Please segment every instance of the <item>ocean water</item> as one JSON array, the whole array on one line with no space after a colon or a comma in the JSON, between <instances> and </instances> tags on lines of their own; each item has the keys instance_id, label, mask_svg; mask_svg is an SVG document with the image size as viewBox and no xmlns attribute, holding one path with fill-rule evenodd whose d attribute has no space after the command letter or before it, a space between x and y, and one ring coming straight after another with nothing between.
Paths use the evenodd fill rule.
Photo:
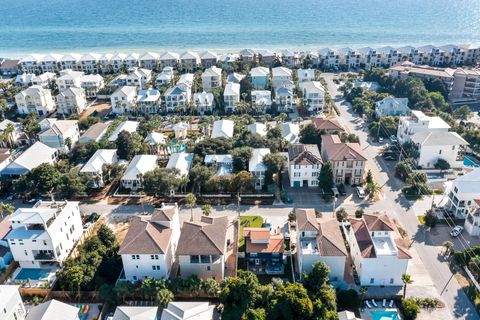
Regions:
<instances>
[{"instance_id":1,"label":"ocean water","mask_svg":"<svg viewBox=\"0 0 480 320\"><path fill-rule=\"evenodd\" d=\"M247 47L280 49L284 48L299 49L311 49L323 47L401 45L450 44L480 44L480 0L102 0L0 0L2 11L0 15L0 55L21 55L34 52L99 52L125 50L155 50L214 49L218 50L239 49Z\"/></svg>"}]
</instances>

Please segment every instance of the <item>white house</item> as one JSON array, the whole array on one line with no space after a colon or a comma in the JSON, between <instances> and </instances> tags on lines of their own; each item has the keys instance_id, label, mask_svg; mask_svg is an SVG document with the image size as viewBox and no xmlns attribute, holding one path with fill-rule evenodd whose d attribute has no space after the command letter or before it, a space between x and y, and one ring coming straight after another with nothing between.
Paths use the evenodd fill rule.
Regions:
<instances>
[{"instance_id":1,"label":"white house","mask_svg":"<svg viewBox=\"0 0 480 320\"><path fill-rule=\"evenodd\" d=\"M181 74L178 81L177 81L176 85L180 87L184 90L188 92L189 96L191 95L192 87L194 83L194 74L192 73L184 73L186 74Z\"/></svg>"},{"instance_id":2,"label":"white house","mask_svg":"<svg viewBox=\"0 0 480 320\"><path fill-rule=\"evenodd\" d=\"M288 171L291 187L317 187L319 184L318 176L319 177L323 161L317 145L313 144L290 144L288 147Z\"/></svg>"},{"instance_id":3,"label":"white house","mask_svg":"<svg viewBox=\"0 0 480 320\"><path fill-rule=\"evenodd\" d=\"M412 257L404 244L397 227L387 214L364 214L362 218L350 218L348 222L343 224L343 230L350 247L350 253L362 286L403 286L402 275L407 274L407 270L409 261Z\"/></svg>"},{"instance_id":4,"label":"white house","mask_svg":"<svg viewBox=\"0 0 480 320\"><path fill-rule=\"evenodd\" d=\"M227 77L227 83L229 82L240 83L245 77L245 75L233 72L234 73L230 73Z\"/></svg>"},{"instance_id":5,"label":"white house","mask_svg":"<svg viewBox=\"0 0 480 320\"><path fill-rule=\"evenodd\" d=\"M204 163L208 166L212 166L216 167L216 171L215 176L228 176L232 174L232 169L233 171L232 164L233 160L231 155L229 154L210 154L205 156Z\"/></svg>"},{"instance_id":6,"label":"white house","mask_svg":"<svg viewBox=\"0 0 480 320\"><path fill-rule=\"evenodd\" d=\"M137 129L139 125L139 122L135 121L131 121L127 120L119 124L118 126L109 137L107 141L116 141L120 132L125 131L131 134L135 132L136 132Z\"/></svg>"},{"instance_id":7,"label":"white house","mask_svg":"<svg viewBox=\"0 0 480 320\"><path fill-rule=\"evenodd\" d=\"M261 123L252 123L254 124L247 125L247 129L250 133L254 134L258 134L261 136L266 136L267 134L267 127L265 124Z\"/></svg>"},{"instance_id":8,"label":"white house","mask_svg":"<svg viewBox=\"0 0 480 320\"><path fill-rule=\"evenodd\" d=\"M226 112L234 112L238 103L239 103L240 99L240 83L228 82L225 87L223 97L224 95L225 111Z\"/></svg>"},{"instance_id":9,"label":"white house","mask_svg":"<svg viewBox=\"0 0 480 320\"><path fill-rule=\"evenodd\" d=\"M307 68L309 69L298 69L297 72L298 83L305 82L316 81L315 74L315 69Z\"/></svg>"},{"instance_id":10,"label":"white house","mask_svg":"<svg viewBox=\"0 0 480 320\"><path fill-rule=\"evenodd\" d=\"M464 226L465 230L469 235L474 236L480 236L480 199L475 199L469 209L465 219Z\"/></svg>"},{"instance_id":11,"label":"white house","mask_svg":"<svg viewBox=\"0 0 480 320\"><path fill-rule=\"evenodd\" d=\"M196 301L187 301L175 302L168 302L168 307L163 309L161 317L159 320L193 320L197 319L208 320L213 320L218 318L215 311L216 307L208 302Z\"/></svg>"},{"instance_id":12,"label":"white house","mask_svg":"<svg viewBox=\"0 0 480 320\"><path fill-rule=\"evenodd\" d=\"M111 165L118 162L117 149L98 149L90 158L85 165L81 168L80 173L88 177L88 186L92 188L100 188L105 186L103 174L106 166Z\"/></svg>"},{"instance_id":13,"label":"white house","mask_svg":"<svg viewBox=\"0 0 480 320\"><path fill-rule=\"evenodd\" d=\"M197 112L203 115L206 112L212 112L214 108L215 103L213 94L211 92L207 92L203 91L204 92L194 93L193 98L193 103Z\"/></svg>"},{"instance_id":14,"label":"white house","mask_svg":"<svg viewBox=\"0 0 480 320\"><path fill-rule=\"evenodd\" d=\"M134 67L135 68L130 69L128 74L126 78L126 82L128 86L133 86L138 87L142 89L148 87L152 77L152 71L148 69L146 69Z\"/></svg>"},{"instance_id":15,"label":"white house","mask_svg":"<svg viewBox=\"0 0 480 320\"><path fill-rule=\"evenodd\" d=\"M71 53L63 56L61 60L61 66L63 70L69 69L74 70L80 70L81 68L80 64L81 54Z\"/></svg>"},{"instance_id":16,"label":"white house","mask_svg":"<svg viewBox=\"0 0 480 320\"><path fill-rule=\"evenodd\" d=\"M80 135L79 133L78 120L58 120L55 118L47 118L39 122L42 131L38 134L39 138L39 141L52 148L54 148L62 152L66 152L72 148L78 143Z\"/></svg>"},{"instance_id":17,"label":"white house","mask_svg":"<svg viewBox=\"0 0 480 320\"><path fill-rule=\"evenodd\" d=\"M121 114L130 113L135 110L136 106L137 90L135 86L123 86L115 91L110 98L112 106L112 112L116 114Z\"/></svg>"},{"instance_id":18,"label":"white house","mask_svg":"<svg viewBox=\"0 0 480 320\"><path fill-rule=\"evenodd\" d=\"M252 173L254 180L254 186L255 190L261 190L265 182L265 174L267 170L266 166L263 162L263 158L270 153L270 148L254 148L252 151L252 156L249 161L249 172Z\"/></svg>"},{"instance_id":19,"label":"white house","mask_svg":"<svg viewBox=\"0 0 480 320\"><path fill-rule=\"evenodd\" d=\"M296 104L296 97L292 89L290 88L285 87L275 88L275 103L277 110L277 111L284 112L293 112L295 108Z\"/></svg>"},{"instance_id":20,"label":"white house","mask_svg":"<svg viewBox=\"0 0 480 320\"><path fill-rule=\"evenodd\" d=\"M468 212L474 212L475 200L480 199L480 168L477 168L461 176L458 176L452 183L452 185L448 194L448 202L446 205L446 209L452 212L457 218L465 218Z\"/></svg>"},{"instance_id":21,"label":"white house","mask_svg":"<svg viewBox=\"0 0 480 320\"><path fill-rule=\"evenodd\" d=\"M28 320L59 320L57 319L66 320L79 320L79 314L80 310L78 307L52 299L48 301L35 306L29 309L28 313L25 319ZM59 314L61 316L59 319Z\"/></svg>"},{"instance_id":22,"label":"white house","mask_svg":"<svg viewBox=\"0 0 480 320\"><path fill-rule=\"evenodd\" d=\"M48 146L39 141L35 143L22 153L13 161L9 164L1 171L0 170L0 175L3 175L16 177L24 174L44 163L48 163L53 165L56 162L58 153L57 149Z\"/></svg>"},{"instance_id":23,"label":"white house","mask_svg":"<svg viewBox=\"0 0 480 320\"><path fill-rule=\"evenodd\" d=\"M267 90L252 90L251 93L251 98L252 106L255 106L257 111L260 112L264 112L267 110L271 109L272 104L271 91Z\"/></svg>"},{"instance_id":24,"label":"white house","mask_svg":"<svg viewBox=\"0 0 480 320\"><path fill-rule=\"evenodd\" d=\"M297 143L299 140L300 129L298 125L290 122L286 122L288 123L282 123L280 126L282 137L290 143Z\"/></svg>"},{"instance_id":25,"label":"white house","mask_svg":"<svg viewBox=\"0 0 480 320\"><path fill-rule=\"evenodd\" d=\"M139 63L139 59L140 55L137 53L133 52L131 53L125 57L124 62L125 65L127 69L138 67Z\"/></svg>"},{"instance_id":26,"label":"white house","mask_svg":"<svg viewBox=\"0 0 480 320\"><path fill-rule=\"evenodd\" d=\"M129 189L132 191L136 191L143 187L143 175L148 172L153 171L157 167L157 163L158 157L155 155L136 155L130 162L121 179L122 188Z\"/></svg>"},{"instance_id":27,"label":"white house","mask_svg":"<svg viewBox=\"0 0 480 320\"><path fill-rule=\"evenodd\" d=\"M416 145L420 156L415 160L417 165L422 167L424 169L434 168L438 160L442 159L448 162L452 168L463 168L464 152L466 146L468 146L468 142L455 132L448 132L442 131L436 132L424 131L422 132L418 132L410 136L410 140Z\"/></svg>"},{"instance_id":28,"label":"white house","mask_svg":"<svg viewBox=\"0 0 480 320\"><path fill-rule=\"evenodd\" d=\"M26 311L21 297L19 291L20 286L16 285L0 285L0 300L2 303L2 307L0 310L0 314L4 320L24 320L26 315Z\"/></svg>"},{"instance_id":29,"label":"white house","mask_svg":"<svg viewBox=\"0 0 480 320\"><path fill-rule=\"evenodd\" d=\"M85 90L85 94L87 99L92 99L96 98L98 91L104 87L104 81L103 77L98 74L87 74L89 75L85 75L81 78L81 82L80 86Z\"/></svg>"},{"instance_id":30,"label":"white house","mask_svg":"<svg viewBox=\"0 0 480 320\"><path fill-rule=\"evenodd\" d=\"M120 247L118 254L121 255L125 280L133 282L150 277L154 279L169 278L172 266L175 260L175 254L180 234L180 227L178 205L168 205L162 204L162 208L156 208L153 214L146 216L137 216L132 220L127 233Z\"/></svg>"},{"instance_id":31,"label":"white house","mask_svg":"<svg viewBox=\"0 0 480 320\"><path fill-rule=\"evenodd\" d=\"M177 53L173 52L166 52L160 56L160 63L162 68L167 66L175 68L179 62L179 56Z\"/></svg>"},{"instance_id":32,"label":"white house","mask_svg":"<svg viewBox=\"0 0 480 320\"><path fill-rule=\"evenodd\" d=\"M75 245L80 238L83 232L81 216L78 202L64 201L58 201L54 202L46 201L39 201L31 208L18 208L9 218L12 229L6 238L15 261L19 263L22 268L47 268L53 264L60 265L67 259Z\"/></svg>"},{"instance_id":33,"label":"white house","mask_svg":"<svg viewBox=\"0 0 480 320\"><path fill-rule=\"evenodd\" d=\"M258 90L262 89L266 89L269 87L269 83L270 71L268 68L260 66L261 67L256 67L251 69L249 73L249 77L253 88Z\"/></svg>"},{"instance_id":34,"label":"white house","mask_svg":"<svg viewBox=\"0 0 480 320\"><path fill-rule=\"evenodd\" d=\"M139 63L141 68L143 68L151 70L156 70L158 66L159 62L160 55L158 53L152 52L146 52L139 57Z\"/></svg>"},{"instance_id":35,"label":"white house","mask_svg":"<svg viewBox=\"0 0 480 320\"><path fill-rule=\"evenodd\" d=\"M79 143L99 142L105 135L107 132L109 127L112 122L111 121L108 121L104 122L100 122L96 123L91 126L80 136Z\"/></svg>"},{"instance_id":36,"label":"white house","mask_svg":"<svg viewBox=\"0 0 480 320\"><path fill-rule=\"evenodd\" d=\"M190 101L191 91L187 91L184 87L176 85L177 86L171 87L164 93L164 98L167 112L173 112L177 111L177 108L181 108L185 111Z\"/></svg>"},{"instance_id":37,"label":"white house","mask_svg":"<svg viewBox=\"0 0 480 320\"><path fill-rule=\"evenodd\" d=\"M207 51L200 54L201 63L203 68L209 68L216 65L216 64L219 59L218 55L214 52L210 51Z\"/></svg>"},{"instance_id":38,"label":"white house","mask_svg":"<svg viewBox=\"0 0 480 320\"><path fill-rule=\"evenodd\" d=\"M220 120L214 121L212 129L211 138L217 138L222 137L227 138L231 138L233 137L234 129L234 122L235 121L222 119L223 120Z\"/></svg>"},{"instance_id":39,"label":"white house","mask_svg":"<svg viewBox=\"0 0 480 320\"><path fill-rule=\"evenodd\" d=\"M125 60L127 56L123 53L116 53L112 56L111 61L112 70L115 72L117 72L121 71L121 69L125 67Z\"/></svg>"},{"instance_id":40,"label":"white house","mask_svg":"<svg viewBox=\"0 0 480 320\"><path fill-rule=\"evenodd\" d=\"M215 66L212 66L204 71L201 76L202 82L202 87L204 91L210 92L214 89L222 86L222 69Z\"/></svg>"},{"instance_id":41,"label":"white house","mask_svg":"<svg viewBox=\"0 0 480 320\"><path fill-rule=\"evenodd\" d=\"M189 171L191 167L193 159L193 154L189 153L182 152L180 153L173 153L171 154L168 162L166 168L175 169L179 170L179 175L184 177L188 176Z\"/></svg>"},{"instance_id":42,"label":"white house","mask_svg":"<svg viewBox=\"0 0 480 320\"><path fill-rule=\"evenodd\" d=\"M75 87L71 87L64 90L56 96L57 112L65 116L68 116L75 113L79 114L84 111L87 105L87 102L84 89Z\"/></svg>"},{"instance_id":43,"label":"white house","mask_svg":"<svg viewBox=\"0 0 480 320\"><path fill-rule=\"evenodd\" d=\"M46 72L38 76L34 76L31 80L31 84L34 85L39 85L45 88L48 88L54 82L56 78L56 74L51 72Z\"/></svg>"},{"instance_id":44,"label":"white house","mask_svg":"<svg viewBox=\"0 0 480 320\"><path fill-rule=\"evenodd\" d=\"M392 96L388 96L382 100L375 102L375 112L377 117L388 116L404 116L408 115L411 111L408 105L408 98L396 98Z\"/></svg>"},{"instance_id":45,"label":"white house","mask_svg":"<svg viewBox=\"0 0 480 320\"><path fill-rule=\"evenodd\" d=\"M85 72L86 73L98 73L99 71L99 67L98 69L100 59L103 55L96 53L87 53L83 55L82 55L80 59L80 64L81 70Z\"/></svg>"},{"instance_id":46,"label":"white house","mask_svg":"<svg viewBox=\"0 0 480 320\"><path fill-rule=\"evenodd\" d=\"M162 72L157 75L156 80L156 86L159 87L165 87L169 86L173 84L174 72L174 71L173 67L167 66L163 68Z\"/></svg>"},{"instance_id":47,"label":"white house","mask_svg":"<svg viewBox=\"0 0 480 320\"><path fill-rule=\"evenodd\" d=\"M273 87L277 88L282 87L293 88L294 84L292 80L292 70L288 68L282 67L274 67L276 68L272 68L272 81Z\"/></svg>"},{"instance_id":48,"label":"white house","mask_svg":"<svg viewBox=\"0 0 480 320\"><path fill-rule=\"evenodd\" d=\"M182 70L187 71L195 71L200 64L201 60L198 54L194 52L190 51L188 51L179 56Z\"/></svg>"},{"instance_id":49,"label":"white house","mask_svg":"<svg viewBox=\"0 0 480 320\"><path fill-rule=\"evenodd\" d=\"M59 71L59 67L62 57L62 55L56 54L49 54L47 55L42 57L39 62L40 64L41 70L44 72L50 72L55 73Z\"/></svg>"},{"instance_id":50,"label":"white house","mask_svg":"<svg viewBox=\"0 0 480 320\"><path fill-rule=\"evenodd\" d=\"M319 81L306 81L300 83L299 86L303 93L303 103L309 112L314 113L322 110L324 103L324 99L325 93L324 89L322 85Z\"/></svg>"},{"instance_id":51,"label":"white house","mask_svg":"<svg viewBox=\"0 0 480 320\"><path fill-rule=\"evenodd\" d=\"M184 140L188 137L187 136L189 126L187 123L183 122L178 122L172 126L172 128L174 132L175 138L179 140Z\"/></svg>"},{"instance_id":52,"label":"white house","mask_svg":"<svg viewBox=\"0 0 480 320\"><path fill-rule=\"evenodd\" d=\"M114 55L110 53L105 53L101 55L98 62L99 64L99 68L100 68L99 72L104 73L108 73L113 72L112 61L112 59Z\"/></svg>"},{"instance_id":53,"label":"white house","mask_svg":"<svg viewBox=\"0 0 480 320\"><path fill-rule=\"evenodd\" d=\"M446 132L451 128L444 120L437 116L427 116L421 111L413 110L409 116L400 118L399 124L397 132L397 137L400 143L410 141L411 136L415 134L415 133L427 131L430 132Z\"/></svg>"},{"instance_id":54,"label":"white house","mask_svg":"<svg viewBox=\"0 0 480 320\"><path fill-rule=\"evenodd\" d=\"M153 89L149 89L139 90L136 100L136 112L143 114L155 114L160 112L161 97L160 93L157 89Z\"/></svg>"},{"instance_id":55,"label":"white house","mask_svg":"<svg viewBox=\"0 0 480 320\"><path fill-rule=\"evenodd\" d=\"M158 320L157 316L158 308L157 306L117 306L113 315L113 317L108 317L107 320Z\"/></svg>"},{"instance_id":56,"label":"white house","mask_svg":"<svg viewBox=\"0 0 480 320\"><path fill-rule=\"evenodd\" d=\"M40 86L35 85L30 87L15 95L15 101L18 109L18 113L23 114L34 113L40 116L47 115L55 110L55 104L51 95L51 91Z\"/></svg>"},{"instance_id":57,"label":"white house","mask_svg":"<svg viewBox=\"0 0 480 320\"><path fill-rule=\"evenodd\" d=\"M5 134L5 132L10 130L9 127L12 127L13 129L10 134L8 138L10 142L7 141L0 143L1 146L5 148L5 147L9 147L9 144L17 145L19 146L28 143L26 136L23 133L22 127L23 127L21 123L10 121L12 120L5 119L4 120L0 122L0 134Z\"/></svg>"},{"instance_id":58,"label":"white house","mask_svg":"<svg viewBox=\"0 0 480 320\"><path fill-rule=\"evenodd\" d=\"M300 273L307 273L311 272L313 265L319 262L324 262L330 269L330 281L343 281L344 279L346 260L348 254L345 245L338 221L331 218L317 218L314 209L303 209L297 208L295 212L297 227L297 259L298 269Z\"/></svg>"},{"instance_id":59,"label":"white house","mask_svg":"<svg viewBox=\"0 0 480 320\"><path fill-rule=\"evenodd\" d=\"M32 85L33 83L33 81L36 77L37 76L33 73L24 73L16 76L15 83L15 85L20 86L26 88ZM42 83L36 85L42 85L40 86L45 87Z\"/></svg>"},{"instance_id":60,"label":"white house","mask_svg":"<svg viewBox=\"0 0 480 320\"><path fill-rule=\"evenodd\" d=\"M287 66L290 67L298 67L300 66L302 61L302 57L299 53L295 52L292 51L288 49L285 49L281 51L281 55L282 63Z\"/></svg>"},{"instance_id":61,"label":"white house","mask_svg":"<svg viewBox=\"0 0 480 320\"><path fill-rule=\"evenodd\" d=\"M227 260L233 252L236 247L235 243L236 239L234 232L234 226L229 220L227 216L218 216L212 217L202 216L199 221L184 221L183 224L177 248L177 254L180 271L180 277L185 278L191 275L195 275L202 279L206 279L211 278L217 281L221 281L225 276L233 273L226 264Z\"/></svg>"},{"instance_id":62,"label":"white house","mask_svg":"<svg viewBox=\"0 0 480 320\"><path fill-rule=\"evenodd\" d=\"M84 75L84 72L78 71L74 71L70 69L68 69L60 71L60 75L57 79L57 85L60 92L70 87L81 87L81 81Z\"/></svg>"}]
</instances>

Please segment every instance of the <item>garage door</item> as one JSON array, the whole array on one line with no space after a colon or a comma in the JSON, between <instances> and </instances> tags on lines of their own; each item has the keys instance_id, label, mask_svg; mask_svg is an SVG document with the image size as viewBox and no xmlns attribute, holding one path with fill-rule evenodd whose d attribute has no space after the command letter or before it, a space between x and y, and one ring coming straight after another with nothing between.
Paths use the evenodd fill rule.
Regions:
<instances>
[{"instance_id":1,"label":"garage door","mask_svg":"<svg viewBox=\"0 0 480 320\"><path fill-rule=\"evenodd\" d=\"M301 182L299 181L294 181L294 187L297 187L295 188L300 187L301 187Z\"/></svg>"}]
</instances>

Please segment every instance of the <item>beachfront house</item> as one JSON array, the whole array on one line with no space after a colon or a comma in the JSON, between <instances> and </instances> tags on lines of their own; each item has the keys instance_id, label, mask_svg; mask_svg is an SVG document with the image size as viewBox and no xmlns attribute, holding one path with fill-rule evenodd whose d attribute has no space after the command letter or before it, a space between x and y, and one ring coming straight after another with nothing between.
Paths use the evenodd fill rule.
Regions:
<instances>
[{"instance_id":1,"label":"beachfront house","mask_svg":"<svg viewBox=\"0 0 480 320\"><path fill-rule=\"evenodd\" d=\"M6 237L11 251L15 261L19 263L22 268L40 268L55 265L60 265L67 259L75 245L80 238L83 232L82 223L78 202L68 201L39 201L31 208L18 208L9 218L12 229Z\"/></svg>"},{"instance_id":2,"label":"beachfront house","mask_svg":"<svg viewBox=\"0 0 480 320\"><path fill-rule=\"evenodd\" d=\"M212 66L204 71L201 76L202 82L202 87L204 91L210 92L214 89L222 86L222 69L215 66Z\"/></svg>"},{"instance_id":3,"label":"beachfront house","mask_svg":"<svg viewBox=\"0 0 480 320\"><path fill-rule=\"evenodd\" d=\"M40 61L43 56L41 55L35 54L31 54L21 59L19 63L22 71L25 73L33 73L37 72L40 68Z\"/></svg>"},{"instance_id":4,"label":"beachfront house","mask_svg":"<svg viewBox=\"0 0 480 320\"><path fill-rule=\"evenodd\" d=\"M160 54L153 52L146 52L139 57L139 64L141 68L152 70L157 70L159 63Z\"/></svg>"},{"instance_id":5,"label":"beachfront house","mask_svg":"<svg viewBox=\"0 0 480 320\"><path fill-rule=\"evenodd\" d=\"M253 89L259 90L264 89L268 89L269 87L269 83L270 71L268 68L264 67L255 67L250 70L249 74L249 78Z\"/></svg>"},{"instance_id":6,"label":"beachfront house","mask_svg":"<svg viewBox=\"0 0 480 320\"><path fill-rule=\"evenodd\" d=\"M193 103L197 112L202 115L206 112L212 112L214 108L215 104L214 95L210 92L203 91L203 92L194 93L193 98Z\"/></svg>"},{"instance_id":7,"label":"beachfront house","mask_svg":"<svg viewBox=\"0 0 480 320\"><path fill-rule=\"evenodd\" d=\"M318 176L319 177L323 161L317 145L313 144L301 144L297 143L288 145L287 159L288 165L288 171L290 182L290 186L298 188L301 187L317 187L319 184Z\"/></svg>"},{"instance_id":8,"label":"beachfront house","mask_svg":"<svg viewBox=\"0 0 480 320\"><path fill-rule=\"evenodd\" d=\"M22 91L15 96L15 100L18 110L18 114L25 114L34 113L40 116L47 115L55 110L55 104L51 95L51 91L40 86L34 85Z\"/></svg>"},{"instance_id":9,"label":"beachfront house","mask_svg":"<svg viewBox=\"0 0 480 320\"><path fill-rule=\"evenodd\" d=\"M324 103L325 91L322 85L319 81L306 81L300 83L299 86L303 93L303 104L310 113L317 113L323 109Z\"/></svg>"},{"instance_id":10,"label":"beachfront house","mask_svg":"<svg viewBox=\"0 0 480 320\"><path fill-rule=\"evenodd\" d=\"M105 53L101 55L98 62L99 66L99 72L103 74L113 72L112 61L112 59L114 55L110 53Z\"/></svg>"},{"instance_id":11,"label":"beachfront house","mask_svg":"<svg viewBox=\"0 0 480 320\"><path fill-rule=\"evenodd\" d=\"M123 188L128 189L134 192L142 188L143 186L143 175L148 172L152 171L158 166L157 162L158 158L156 155L136 155L130 162L121 179L121 184Z\"/></svg>"},{"instance_id":12,"label":"beachfront house","mask_svg":"<svg viewBox=\"0 0 480 320\"><path fill-rule=\"evenodd\" d=\"M342 143L338 135L322 135L321 155L324 161L330 161L333 167L334 179L334 184L342 184L340 183L358 185L363 182L363 177L365 172L366 158L363 154L361 147L358 143Z\"/></svg>"},{"instance_id":13,"label":"beachfront house","mask_svg":"<svg viewBox=\"0 0 480 320\"><path fill-rule=\"evenodd\" d=\"M118 162L117 149L98 149L90 158L85 165L81 168L80 173L88 178L87 186L91 188L103 188L105 185L105 179L104 175L106 167L110 165L114 164Z\"/></svg>"},{"instance_id":14,"label":"beachfront house","mask_svg":"<svg viewBox=\"0 0 480 320\"><path fill-rule=\"evenodd\" d=\"M175 260L175 254L180 234L180 227L178 207L177 204L171 205L162 204L161 208L155 208L151 215L145 215L135 216L130 225L127 233L120 247L118 254L121 255L123 267L123 279L133 282L150 277L154 279L168 279Z\"/></svg>"},{"instance_id":15,"label":"beachfront house","mask_svg":"<svg viewBox=\"0 0 480 320\"><path fill-rule=\"evenodd\" d=\"M298 269L301 274L306 273L310 273L314 265L319 262L324 262L330 269L330 281L343 281L347 257L348 255L338 221L331 218L317 218L315 209L304 209L296 208L295 212L297 227L297 259Z\"/></svg>"},{"instance_id":16,"label":"beachfront house","mask_svg":"<svg viewBox=\"0 0 480 320\"><path fill-rule=\"evenodd\" d=\"M160 92L156 89L151 89L147 89L139 90L136 99L136 112L142 114L158 114L161 110L161 100Z\"/></svg>"},{"instance_id":17,"label":"beachfront house","mask_svg":"<svg viewBox=\"0 0 480 320\"><path fill-rule=\"evenodd\" d=\"M125 68L125 64L126 54L122 53L117 53L112 56L111 61L112 70L115 72L119 72L123 70Z\"/></svg>"},{"instance_id":18,"label":"beachfront house","mask_svg":"<svg viewBox=\"0 0 480 320\"><path fill-rule=\"evenodd\" d=\"M179 56L177 53L173 52L164 52L160 57L160 66L163 68L168 66L174 68L176 68L179 63Z\"/></svg>"},{"instance_id":19,"label":"beachfront house","mask_svg":"<svg viewBox=\"0 0 480 320\"><path fill-rule=\"evenodd\" d=\"M71 87L59 93L56 97L57 112L65 117L74 114L79 114L84 111L87 105L87 102L84 89L75 87Z\"/></svg>"},{"instance_id":20,"label":"beachfront house","mask_svg":"<svg viewBox=\"0 0 480 320\"><path fill-rule=\"evenodd\" d=\"M409 262L412 257L405 245L396 225L387 214L376 213L374 214L364 214L362 218L350 218L342 225L344 233L349 244L351 256L359 279L362 286L403 286L402 276L408 273L407 270Z\"/></svg>"},{"instance_id":21,"label":"beachfront house","mask_svg":"<svg viewBox=\"0 0 480 320\"><path fill-rule=\"evenodd\" d=\"M265 182L265 177L267 169L266 165L263 162L263 158L268 154L270 154L270 148L254 148L252 151L252 156L249 161L249 166L248 171L252 174L253 178L253 182L255 190L261 190Z\"/></svg>"},{"instance_id":22,"label":"beachfront house","mask_svg":"<svg viewBox=\"0 0 480 320\"><path fill-rule=\"evenodd\" d=\"M289 67L299 67L301 64L301 59L302 61L300 54L299 54L288 49L285 49L281 51L281 59L283 64Z\"/></svg>"},{"instance_id":23,"label":"beachfront house","mask_svg":"<svg viewBox=\"0 0 480 320\"><path fill-rule=\"evenodd\" d=\"M80 71L81 67L80 63L81 55L79 54L73 53L72 53L64 55L61 59L61 66L62 70L66 70L68 69L78 71Z\"/></svg>"},{"instance_id":24,"label":"beachfront house","mask_svg":"<svg viewBox=\"0 0 480 320\"><path fill-rule=\"evenodd\" d=\"M224 96L225 112L229 113L231 112L235 112L237 104L240 102L240 84L231 82L228 82L225 87L223 95Z\"/></svg>"},{"instance_id":25,"label":"beachfront house","mask_svg":"<svg viewBox=\"0 0 480 320\"><path fill-rule=\"evenodd\" d=\"M78 142L80 137L78 124L78 120L59 120L55 118L47 118L39 122L41 131L38 135L39 141L52 148L54 148L62 152L67 152L73 148Z\"/></svg>"},{"instance_id":26,"label":"beachfront house","mask_svg":"<svg viewBox=\"0 0 480 320\"><path fill-rule=\"evenodd\" d=\"M279 275L284 274L284 238L282 234L271 234L270 229L268 228L243 228L243 234L245 246L245 258L248 270L256 274Z\"/></svg>"},{"instance_id":27,"label":"beachfront house","mask_svg":"<svg viewBox=\"0 0 480 320\"><path fill-rule=\"evenodd\" d=\"M200 54L201 64L204 69L206 69L216 65L218 60L219 59L217 54L214 52L211 51L207 51Z\"/></svg>"},{"instance_id":28,"label":"beachfront house","mask_svg":"<svg viewBox=\"0 0 480 320\"><path fill-rule=\"evenodd\" d=\"M181 233L177 248L177 252L179 268L179 276L185 278L194 275L202 279L206 279L211 278L217 281L221 281L227 274L231 274L237 267L231 263L228 263L230 257L234 257L234 253L236 237L234 233L235 229L234 225L227 216L218 216L212 217L202 216L199 221L184 221L182 226Z\"/></svg>"},{"instance_id":29,"label":"beachfront house","mask_svg":"<svg viewBox=\"0 0 480 320\"><path fill-rule=\"evenodd\" d=\"M99 63L101 56L100 54L94 53L85 53L87 54L82 55L80 59L80 69L87 74L91 74L100 72L99 67Z\"/></svg>"},{"instance_id":30,"label":"beachfront house","mask_svg":"<svg viewBox=\"0 0 480 320\"><path fill-rule=\"evenodd\" d=\"M115 91L110 97L112 108L112 113L123 115L121 114L131 113L136 110L137 92L137 88L134 86L123 86Z\"/></svg>"},{"instance_id":31,"label":"beachfront house","mask_svg":"<svg viewBox=\"0 0 480 320\"><path fill-rule=\"evenodd\" d=\"M375 112L377 117L388 116L404 116L408 115L411 111L408 105L408 98L396 98L392 96L389 96L379 101L375 102Z\"/></svg>"},{"instance_id":32,"label":"beachfront house","mask_svg":"<svg viewBox=\"0 0 480 320\"><path fill-rule=\"evenodd\" d=\"M125 57L124 62L126 68L128 69L132 69L138 67L139 63L139 54L134 52L132 52Z\"/></svg>"},{"instance_id":33,"label":"beachfront house","mask_svg":"<svg viewBox=\"0 0 480 320\"><path fill-rule=\"evenodd\" d=\"M201 62L201 60L198 54L194 52L190 51L187 51L180 55L180 58L181 70L185 72L193 72L197 69Z\"/></svg>"}]
</instances>

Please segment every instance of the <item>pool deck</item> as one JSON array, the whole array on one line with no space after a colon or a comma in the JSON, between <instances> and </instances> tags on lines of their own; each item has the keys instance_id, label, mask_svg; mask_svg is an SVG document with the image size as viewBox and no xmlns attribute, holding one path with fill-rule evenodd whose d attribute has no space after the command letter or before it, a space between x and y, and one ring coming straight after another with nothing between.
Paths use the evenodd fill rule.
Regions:
<instances>
[{"instance_id":1,"label":"pool deck","mask_svg":"<svg viewBox=\"0 0 480 320\"><path fill-rule=\"evenodd\" d=\"M400 312L395 306L391 308L388 308L388 304L391 300L387 299L387 307L382 307L382 300L376 300L378 307L373 307L371 300L368 300L372 308L368 309L364 303L361 305L365 307L361 310L361 318L364 320L373 320L373 318L371 312L390 312L394 311L398 313L398 320L402 320L402 318L400 314Z\"/></svg>"},{"instance_id":2,"label":"pool deck","mask_svg":"<svg viewBox=\"0 0 480 320\"><path fill-rule=\"evenodd\" d=\"M17 279L17 277L23 269L29 269L31 268L26 268L18 267L13 273L11 277L11 281L15 283L18 282L22 282L26 284L28 282L30 285L30 287L39 287L46 283L51 283L55 281L56 273L58 269L54 268L55 267L49 268L40 268L50 270L47 277L44 279L29 279L29 281L26 280L28 279ZM38 268L33 268L36 269Z\"/></svg>"}]
</instances>

